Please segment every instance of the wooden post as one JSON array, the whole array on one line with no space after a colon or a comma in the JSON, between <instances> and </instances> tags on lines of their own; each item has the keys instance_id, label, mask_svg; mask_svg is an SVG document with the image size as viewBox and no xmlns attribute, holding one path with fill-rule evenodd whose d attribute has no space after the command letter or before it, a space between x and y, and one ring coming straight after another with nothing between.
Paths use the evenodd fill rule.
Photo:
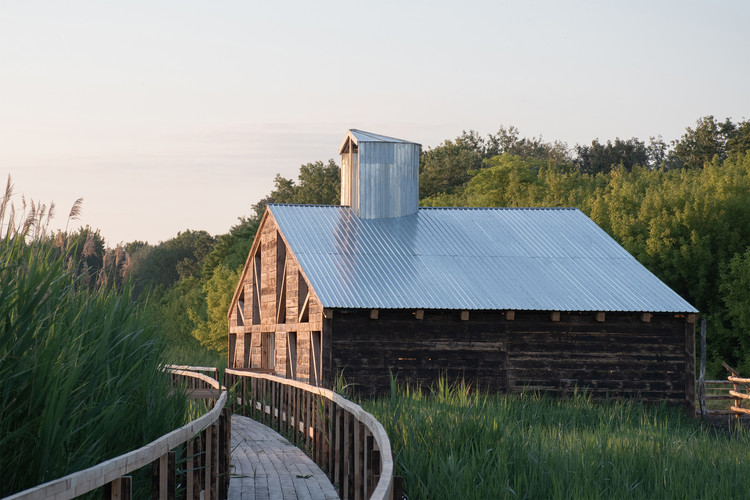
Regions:
<instances>
[{"instance_id":1,"label":"wooden post","mask_svg":"<svg viewBox=\"0 0 750 500\"><path fill-rule=\"evenodd\" d=\"M739 377L739 373L734 369L724 362L722 362L723 367L730 372L732 377ZM736 397L733 399L734 403L734 407L739 408L741 407L741 399ZM738 393L739 389L739 384L733 381L733 391ZM740 419L740 412L735 412L736 419Z\"/></svg>"},{"instance_id":2,"label":"wooden post","mask_svg":"<svg viewBox=\"0 0 750 500\"><path fill-rule=\"evenodd\" d=\"M132 494L132 476L122 476L103 486L103 496L104 500L131 500Z\"/></svg>"},{"instance_id":3,"label":"wooden post","mask_svg":"<svg viewBox=\"0 0 750 500\"><path fill-rule=\"evenodd\" d=\"M399 476L393 476L392 486L391 493L391 500L400 500L403 496L403 477Z\"/></svg>"},{"instance_id":4,"label":"wooden post","mask_svg":"<svg viewBox=\"0 0 750 500\"><path fill-rule=\"evenodd\" d=\"M220 500L225 500L227 494L229 483L230 461L230 435L231 418L228 409L224 407L219 418L219 441L218 446L219 456L218 469L219 481L219 496Z\"/></svg>"},{"instance_id":5,"label":"wooden post","mask_svg":"<svg viewBox=\"0 0 750 500\"><path fill-rule=\"evenodd\" d=\"M167 500L176 500L176 451L169 451L167 454L167 467L166 490L167 494L166 496Z\"/></svg>"},{"instance_id":6,"label":"wooden post","mask_svg":"<svg viewBox=\"0 0 750 500\"><path fill-rule=\"evenodd\" d=\"M701 418L705 420L707 415L707 412L705 398L705 379L706 357L706 318L701 318L700 335L700 362L698 386L699 402L700 406Z\"/></svg>"},{"instance_id":7,"label":"wooden post","mask_svg":"<svg viewBox=\"0 0 750 500\"><path fill-rule=\"evenodd\" d=\"M353 466L354 474L354 499L358 500L362 499L362 452L362 440L361 442L362 424L358 419L354 418L353 421L353 446L354 462Z\"/></svg>"},{"instance_id":8,"label":"wooden post","mask_svg":"<svg viewBox=\"0 0 750 500\"><path fill-rule=\"evenodd\" d=\"M342 428L343 424L342 415L342 410L337 404L335 408L334 425L335 426L334 433L335 435L334 440L333 457L334 468L333 472L334 484L338 486L339 492L343 492L342 463L343 456L341 452L342 444Z\"/></svg>"},{"instance_id":9,"label":"wooden post","mask_svg":"<svg viewBox=\"0 0 750 500\"><path fill-rule=\"evenodd\" d=\"M351 484L350 476L351 464L351 450L353 449L351 441L351 415L345 411L343 415L344 419L344 423L343 436L344 436L343 451L344 460L343 467L343 489L339 490L343 497L341 498L351 498L351 494L350 490Z\"/></svg>"},{"instance_id":10,"label":"wooden post","mask_svg":"<svg viewBox=\"0 0 750 500\"><path fill-rule=\"evenodd\" d=\"M210 499L215 500L219 498L218 494L219 486L218 482L219 468L219 456L220 452L219 443L219 425L217 421L209 427L210 431L211 452L211 459L209 463L210 475Z\"/></svg>"}]
</instances>

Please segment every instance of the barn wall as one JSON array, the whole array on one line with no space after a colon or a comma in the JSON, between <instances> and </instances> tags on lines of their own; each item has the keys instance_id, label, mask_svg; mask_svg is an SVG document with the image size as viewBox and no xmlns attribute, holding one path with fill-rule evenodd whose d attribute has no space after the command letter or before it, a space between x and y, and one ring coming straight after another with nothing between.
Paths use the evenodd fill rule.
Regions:
<instances>
[{"instance_id":1,"label":"barn wall","mask_svg":"<svg viewBox=\"0 0 750 500\"><path fill-rule=\"evenodd\" d=\"M230 367L239 368L268 369L273 364L272 373L283 377L291 374L298 380L311 382L311 339L314 332L322 332L323 310L314 292L310 291L294 256L280 235L274 217L269 213L259 231L259 239L253 247L243 278L242 291L230 310L229 319L229 345L228 362ZM287 365L291 355L290 348L296 355L296 361L293 371ZM273 333L273 345L265 345L264 340ZM289 346L288 340L296 337L295 346ZM290 331L297 335L289 336Z\"/></svg>"},{"instance_id":2,"label":"barn wall","mask_svg":"<svg viewBox=\"0 0 750 500\"><path fill-rule=\"evenodd\" d=\"M500 312L470 311L468 321L461 320L460 311L425 311L423 320L416 319L414 311L380 310L377 320L370 319L370 310L334 310L331 328L331 367L334 372L343 372L347 383L354 384L365 394L383 393L389 389L389 369L401 380L430 384L442 373L453 379L462 377L473 386L492 391L542 390L554 394L565 394L577 386L586 387L596 396L615 395L637 396L645 400L668 400L675 403L692 402L694 374L693 324L687 323L686 318L668 314L655 314L645 323L641 314L607 313L603 322L598 321L593 313L561 313L558 321L552 321L552 313L516 311L513 321Z\"/></svg>"}]
</instances>

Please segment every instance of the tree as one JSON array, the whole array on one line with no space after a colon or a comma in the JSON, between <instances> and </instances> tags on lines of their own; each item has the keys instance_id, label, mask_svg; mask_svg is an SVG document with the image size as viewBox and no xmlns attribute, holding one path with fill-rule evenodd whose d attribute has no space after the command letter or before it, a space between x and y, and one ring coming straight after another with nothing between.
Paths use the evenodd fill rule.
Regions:
<instances>
[{"instance_id":1,"label":"tree","mask_svg":"<svg viewBox=\"0 0 750 500\"><path fill-rule=\"evenodd\" d=\"M329 159L327 163L320 161L313 162L301 165L297 182L291 179L287 179L277 174L274 180L274 190L267 196L262 199L252 207L255 219L259 221L262 217L267 204L272 203L305 204L320 204L329 205L338 204L340 200L340 169L333 159Z\"/></svg>"},{"instance_id":2,"label":"tree","mask_svg":"<svg viewBox=\"0 0 750 500\"><path fill-rule=\"evenodd\" d=\"M221 264L214 271L210 278L202 283L202 293L205 298L205 315L200 315L193 309L189 310L189 317L194 322L195 326L192 332L193 336L198 339L203 346L227 354L227 312L241 273L241 269L234 271L230 270Z\"/></svg>"},{"instance_id":3,"label":"tree","mask_svg":"<svg viewBox=\"0 0 750 500\"><path fill-rule=\"evenodd\" d=\"M750 122L746 121L735 124L728 118L723 122L718 122L711 114L709 116L698 118L695 129L687 127L686 132L680 139L672 142L672 149L668 155L667 160L667 168L701 168L716 157L720 163L731 155L741 155L750 150Z\"/></svg>"},{"instance_id":4,"label":"tree","mask_svg":"<svg viewBox=\"0 0 750 500\"><path fill-rule=\"evenodd\" d=\"M643 142L635 138L624 140L616 138L614 142L608 140L605 145L594 139L590 146L575 145L576 157L573 161L574 165L582 172L591 174L600 173L607 173L617 166L623 166L628 172L638 165L643 166L649 165L649 151Z\"/></svg>"},{"instance_id":5,"label":"tree","mask_svg":"<svg viewBox=\"0 0 750 500\"><path fill-rule=\"evenodd\" d=\"M215 243L215 238L205 231L199 231L185 230L173 238L154 246L132 244L136 249L131 256L131 271L134 282L138 290L141 291L151 286L171 286L179 280L192 276L200 277L202 261L212 249Z\"/></svg>"},{"instance_id":6,"label":"tree","mask_svg":"<svg viewBox=\"0 0 750 500\"><path fill-rule=\"evenodd\" d=\"M454 142L447 140L438 146L421 153L419 184L420 198L424 198L440 194L452 194L461 189L464 183L470 179L472 174L482 168L482 157L472 146L466 143Z\"/></svg>"}]
</instances>

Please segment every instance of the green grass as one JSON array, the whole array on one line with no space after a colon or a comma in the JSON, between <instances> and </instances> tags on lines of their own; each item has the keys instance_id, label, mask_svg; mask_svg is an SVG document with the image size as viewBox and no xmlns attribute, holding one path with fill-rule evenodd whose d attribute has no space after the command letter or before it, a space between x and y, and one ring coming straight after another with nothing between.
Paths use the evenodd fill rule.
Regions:
<instances>
[{"instance_id":1,"label":"green grass","mask_svg":"<svg viewBox=\"0 0 750 500\"><path fill-rule=\"evenodd\" d=\"M187 416L187 401L178 393L170 394L168 379L161 371L165 342L126 286L124 291L90 286L88 281L68 270L68 259L76 257L74 249L67 252L53 246L49 240L33 239L26 232L0 237L0 469L3 473L0 489L1 497L88 467L141 446L184 424Z\"/></svg>"},{"instance_id":2,"label":"green grass","mask_svg":"<svg viewBox=\"0 0 750 500\"><path fill-rule=\"evenodd\" d=\"M683 410L662 405L647 406L631 400L596 401L584 393L578 392L568 399L557 399L535 394L487 396L470 390L463 384L450 385L442 380L428 392L393 385L390 397L361 403L386 427L396 458L397 474L404 476L404 489L410 500L426 498L649 498L750 498L750 477L746 471L750 460L750 436L746 430L717 431L685 416Z\"/></svg>"}]
</instances>

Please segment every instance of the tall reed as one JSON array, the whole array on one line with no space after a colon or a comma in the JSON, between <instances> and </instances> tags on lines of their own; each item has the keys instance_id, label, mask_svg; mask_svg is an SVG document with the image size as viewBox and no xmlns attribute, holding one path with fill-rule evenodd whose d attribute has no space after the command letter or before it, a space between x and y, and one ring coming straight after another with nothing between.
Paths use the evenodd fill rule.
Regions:
<instances>
[{"instance_id":1,"label":"tall reed","mask_svg":"<svg viewBox=\"0 0 750 500\"><path fill-rule=\"evenodd\" d=\"M164 344L128 288L121 293L111 287L92 288L82 284L69 268L66 258L40 230L19 226L5 231L0 241L0 468L4 477L0 484L0 497L93 465L141 446L183 424L187 413L184 396L170 392L167 377L160 371ZM9 193L7 189L2 208L6 207Z\"/></svg>"},{"instance_id":2,"label":"tall reed","mask_svg":"<svg viewBox=\"0 0 750 500\"><path fill-rule=\"evenodd\" d=\"M506 395L485 395L471 390L464 384L449 384L444 380L427 391L393 384L390 397L361 403L386 427L396 457L397 473L404 476L404 490L410 499L445 498L585 498L750 498L750 476L746 473L750 459L750 434L740 427L729 431L717 431L685 416L681 409L659 405L649 406L630 400L595 401L582 391L569 398L558 399L536 394Z\"/></svg>"}]
</instances>

